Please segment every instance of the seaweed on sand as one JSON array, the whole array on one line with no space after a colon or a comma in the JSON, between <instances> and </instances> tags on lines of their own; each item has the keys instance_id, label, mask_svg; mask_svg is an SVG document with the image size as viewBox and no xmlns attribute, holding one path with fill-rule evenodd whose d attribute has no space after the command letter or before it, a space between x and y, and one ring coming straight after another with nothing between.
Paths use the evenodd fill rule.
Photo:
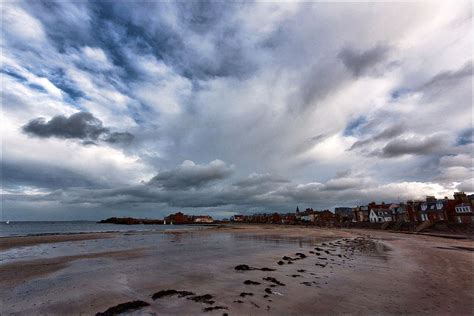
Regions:
<instances>
[{"instance_id":1,"label":"seaweed on sand","mask_svg":"<svg viewBox=\"0 0 474 316\"><path fill-rule=\"evenodd\" d=\"M150 304L146 302L138 300L129 302L119 304L108 309L104 312L100 312L95 315L97 316L107 316L116 315L134 310L138 309L143 307L150 306Z\"/></svg>"},{"instance_id":2,"label":"seaweed on sand","mask_svg":"<svg viewBox=\"0 0 474 316\"><path fill-rule=\"evenodd\" d=\"M244 292L240 293L240 296L243 297L249 296L253 296L254 294L250 292Z\"/></svg>"},{"instance_id":3,"label":"seaweed on sand","mask_svg":"<svg viewBox=\"0 0 474 316\"><path fill-rule=\"evenodd\" d=\"M205 294L203 295L198 295L190 297L186 298L188 299L197 302L203 303L211 305L215 303L212 299L213 299L213 296L209 294Z\"/></svg>"},{"instance_id":4,"label":"seaweed on sand","mask_svg":"<svg viewBox=\"0 0 474 316\"><path fill-rule=\"evenodd\" d=\"M203 312L207 312L215 310L228 310L228 308L224 306L213 306L211 307L207 307L203 309Z\"/></svg>"},{"instance_id":5,"label":"seaweed on sand","mask_svg":"<svg viewBox=\"0 0 474 316\"><path fill-rule=\"evenodd\" d=\"M178 295L178 297L183 297L193 295L195 295L195 293L188 291L179 291L172 289L170 290L162 290L153 294L152 297L153 300L159 299L164 297L169 296Z\"/></svg>"},{"instance_id":6,"label":"seaweed on sand","mask_svg":"<svg viewBox=\"0 0 474 316\"><path fill-rule=\"evenodd\" d=\"M239 264L241 265L237 265L234 269L237 271L248 271L252 270L269 271L275 271L275 269L267 268L268 267L259 268L251 267L245 264Z\"/></svg>"},{"instance_id":7,"label":"seaweed on sand","mask_svg":"<svg viewBox=\"0 0 474 316\"><path fill-rule=\"evenodd\" d=\"M285 284L272 277L266 277L264 278L263 279L263 280L271 282L277 285L284 286L285 286Z\"/></svg>"},{"instance_id":8,"label":"seaweed on sand","mask_svg":"<svg viewBox=\"0 0 474 316\"><path fill-rule=\"evenodd\" d=\"M247 285L259 285L262 283L255 281L249 280L245 280L243 283Z\"/></svg>"}]
</instances>

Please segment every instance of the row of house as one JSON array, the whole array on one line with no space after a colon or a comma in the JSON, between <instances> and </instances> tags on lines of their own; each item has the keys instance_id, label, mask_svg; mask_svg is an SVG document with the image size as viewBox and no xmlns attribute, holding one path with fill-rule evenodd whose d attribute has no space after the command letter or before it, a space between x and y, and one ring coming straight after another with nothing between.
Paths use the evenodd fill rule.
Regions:
<instances>
[{"instance_id":1,"label":"row of house","mask_svg":"<svg viewBox=\"0 0 474 316\"><path fill-rule=\"evenodd\" d=\"M230 220L233 222L254 223L285 224L291 225L296 224L318 224L323 225L336 223L338 217L332 212L328 210L316 211L311 208L308 208L304 211L300 211L297 206L295 213L263 213L248 215L236 215L232 216Z\"/></svg>"},{"instance_id":2,"label":"row of house","mask_svg":"<svg viewBox=\"0 0 474 316\"><path fill-rule=\"evenodd\" d=\"M474 223L474 194L468 196L463 192L455 192L453 200L446 197L442 199L438 199L433 196L427 196L425 200L411 200L404 203L380 203L372 202L367 205L363 205L354 207L336 207L334 213L328 210L323 210L319 211L308 208L304 211L300 211L298 206L295 213L264 213L248 215L234 215L230 220L234 222L257 223L290 224L311 224L323 226L329 226L338 223L360 222L383 223L387 222L412 223L419 223L428 221L433 222L444 221L454 223Z\"/></svg>"},{"instance_id":3,"label":"row of house","mask_svg":"<svg viewBox=\"0 0 474 316\"><path fill-rule=\"evenodd\" d=\"M428 221L433 222L444 221L454 223L474 223L474 217L473 211L474 207L474 195L467 195L463 192L455 192L452 199L446 197L439 199L433 196L427 196L425 200L411 200L404 203L394 204L396 203L384 204L386 203L377 204L373 202L367 205L360 206L353 208L353 216L352 221L359 222L364 222L369 221L373 223L388 222L423 222Z\"/></svg>"}]
</instances>

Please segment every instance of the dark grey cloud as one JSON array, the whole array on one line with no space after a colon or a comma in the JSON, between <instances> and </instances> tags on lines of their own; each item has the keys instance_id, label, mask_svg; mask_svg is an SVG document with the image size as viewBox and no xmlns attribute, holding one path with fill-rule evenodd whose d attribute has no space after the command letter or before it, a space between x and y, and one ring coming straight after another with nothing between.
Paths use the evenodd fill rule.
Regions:
<instances>
[{"instance_id":1,"label":"dark grey cloud","mask_svg":"<svg viewBox=\"0 0 474 316\"><path fill-rule=\"evenodd\" d=\"M172 190L181 189L198 188L219 180L222 180L230 176L233 172L233 166L229 166L221 160L214 160L208 164L202 165L196 164L191 161L186 161L177 168L172 170L163 171L151 179L148 184L153 186L157 186Z\"/></svg>"},{"instance_id":2,"label":"dark grey cloud","mask_svg":"<svg viewBox=\"0 0 474 316\"><path fill-rule=\"evenodd\" d=\"M253 173L246 178L235 182L234 185L241 187L251 187L265 185L270 184L274 184L289 183L290 181L280 176L273 175L268 173L264 174L261 174Z\"/></svg>"},{"instance_id":3,"label":"dark grey cloud","mask_svg":"<svg viewBox=\"0 0 474 316\"><path fill-rule=\"evenodd\" d=\"M473 66L472 61L468 62L460 68L456 70L444 71L439 73L434 76L420 87L420 89L433 89L444 88L453 84L462 79L468 77L472 77L473 71Z\"/></svg>"},{"instance_id":4,"label":"dark grey cloud","mask_svg":"<svg viewBox=\"0 0 474 316\"><path fill-rule=\"evenodd\" d=\"M115 144L117 143L126 144L130 144L133 140L135 138L134 135L128 132L113 132L105 138L105 141L111 143Z\"/></svg>"},{"instance_id":5,"label":"dark grey cloud","mask_svg":"<svg viewBox=\"0 0 474 316\"><path fill-rule=\"evenodd\" d=\"M424 155L432 153L437 150L441 148L443 144L442 139L435 137L427 137L429 138L421 139L412 138L408 139L396 139L389 142L382 150L382 155L386 157L396 157L406 155Z\"/></svg>"},{"instance_id":6,"label":"dark grey cloud","mask_svg":"<svg viewBox=\"0 0 474 316\"><path fill-rule=\"evenodd\" d=\"M393 99L397 99L403 96L410 95L415 93L422 92L428 96L428 97L438 95L445 95L439 93L451 89L456 85L462 82L467 78L472 80L473 70L473 66L472 61L467 61L464 65L457 69L453 70L442 71L433 76L420 85L419 86L411 87L403 86L405 87L399 87L392 92L391 96Z\"/></svg>"},{"instance_id":7,"label":"dark grey cloud","mask_svg":"<svg viewBox=\"0 0 474 316\"><path fill-rule=\"evenodd\" d=\"M61 115L55 116L48 121L42 118L33 119L21 128L27 134L42 138L47 138L52 137L68 139L76 139L83 140L85 144L94 144L101 136L106 142L113 143L130 143L134 137L130 132L115 132L111 133L109 128L103 126L103 122L88 112L77 112L68 117Z\"/></svg>"},{"instance_id":8,"label":"dark grey cloud","mask_svg":"<svg viewBox=\"0 0 474 316\"><path fill-rule=\"evenodd\" d=\"M405 131L406 127L402 124L399 124L388 127L381 132L371 137L361 140L356 141L350 148L349 150L353 150L362 148L367 145L380 141L391 139L396 137L400 135Z\"/></svg>"},{"instance_id":9,"label":"dark grey cloud","mask_svg":"<svg viewBox=\"0 0 474 316\"><path fill-rule=\"evenodd\" d=\"M364 51L360 51L347 47L343 48L339 53L338 56L346 67L346 68L350 70L353 75L357 77L367 74L372 67L378 64L386 59L390 50L389 46L380 44L370 49Z\"/></svg>"},{"instance_id":10,"label":"dark grey cloud","mask_svg":"<svg viewBox=\"0 0 474 316\"><path fill-rule=\"evenodd\" d=\"M46 189L55 189L71 187L103 187L104 183L90 177L84 174L58 165L43 163L18 161L2 160L1 165L1 172L2 186L4 189L13 188L20 186L25 186Z\"/></svg>"},{"instance_id":11,"label":"dark grey cloud","mask_svg":"<svg viewBox=\"0 0 474 316\"><path fill-rule=\"evenodd\" d=\"M72 138L86 140L97 140L99 136L109 131L104 127L101 121L93 116L91 113L85 112L78 112L68 117L61 115L55 116L47 122L44 118L33 119L23 127L23 131L31 135L44 138L54 137L70 139Z\"/></svg>"}]
</instances>

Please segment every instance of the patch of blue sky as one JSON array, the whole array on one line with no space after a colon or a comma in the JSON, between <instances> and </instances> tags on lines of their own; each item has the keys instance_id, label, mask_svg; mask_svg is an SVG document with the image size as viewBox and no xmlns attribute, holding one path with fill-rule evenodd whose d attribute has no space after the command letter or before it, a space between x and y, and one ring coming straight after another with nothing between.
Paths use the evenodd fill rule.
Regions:
<instances>
[{"instance_id":1,"label":"patch of blue sky","mask_svg":"<svg viewBox=\"0 0 474 316\"><path fill-rule=\"evenodd\" d=\"M471 144L474 142L473 137L474 129L472 128L468 128L460 133L458 136L456 141L456 145L461 146Z\"/></svg>"},{"instance_id":2,"label":"patch of blue sky","mask_svg":"<svg viewBox=\"0 0 474 316\"><path fill-rule=\"evenodd\" d=\"M411 92L411 90L407 88L399 88L401 89L397 89L391 92L391 99L395 99L395 100Z\"/></svg>"},{"instance_id":3,"label":"patch of blue sky","mask_svg":"<svg viewBox=\"0 0 474 316\"><path fill-rule=\"evenodd\" d=\"M359 116L359 117L349 122L345 129L343 133L344 136L352 136L358 134L361 127L365 125L367 122L367 118L364 116Z\"/></svg>"},{"instance_id":4,"label":"patch of blue sky","mask_svg":"<svg viewBox=\"0 0 474 316\"><path fill-rule=\"evenodd\" d=\"M1 68L0 69L0 73L3 73L12 77L16 79L21 82L26 82L28 81L27 78L26 78L14 70L9 67L3 67Z\"/></svg>"},{"instance_id":5,"label":"patch of blue sky","mask_svg":"<svg viewBox=\"0 0 474 316\"><path fill-rule=\"evenodd\" d=\"M26 85L30 88L40 92L45 93L47 94L48 92L44 87L38 84L33 83L29 83Z\"/></svg>"}]
</instances>

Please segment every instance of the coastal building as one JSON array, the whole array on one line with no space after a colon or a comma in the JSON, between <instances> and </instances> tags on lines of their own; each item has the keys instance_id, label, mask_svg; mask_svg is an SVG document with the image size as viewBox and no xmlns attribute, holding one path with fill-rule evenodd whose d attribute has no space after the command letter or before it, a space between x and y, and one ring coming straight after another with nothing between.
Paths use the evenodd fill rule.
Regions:
<instances>
[{"instance_id":1,"label":"coastal building","mask_svg":"<svg viewBox=\"0 0 474 316\"><path fill-rule=\"evenodd\" d=\"M282 218L281 214L275 212L275 213L272 214L271 219L271 223L276 224L281 224L282 222Z\"/></svg>"},{"instance_id":2,"label":"coastal building","mask_svg":"<svg viewBox=\"0 0 474 316\"><path fill-rule=\"evenodd\" d=\"M311 208L307 208L304 212L301 212L296 216L297 220L307 223L316 221L317 216L316 212Z\"/></svg>"},{"instance_id":3,"label":"coastal building","mask_svg":"<svg viewBox=\"0 0 474 316\"><path fill-rule=\"evenodd\" d=\"M392 216L390 208L391 205L387 205L383 201L382 204L377 204L373 202L369 204L369 218L370 222L375 223L388 222L392 221Z\"/></svg>"},{"instance_id":4,"label":"coastal building","mask_svg":"<svg viewBox=\"0 0 474 316\"><path fill-rule=\"evenodd\" d=\"M410 222L409 215L407 211L407 205L404 204L396 205L395 204L389 208L391 212L392 220L396 222Z\"/></svg>"},{"instance_id":5,"label":"coastal building","mask_svg":"<svg viewBox=\"0 0 474 316\"><path fill-rule=\"evenodd\" d=\"M242 215L235 215L231 217L230 220L232 222L243 222L244 220L244 216Z\"/></svg>"},{"instance_id":6,"label":"coastal building","mask_svg":"<svg viewBox=\"0 0 474 316\"><path fill-rule=\"evenodd\" d=\"M324 226L328 227L329 226L333 226L336 221L336 218L334 213L328 210L324 210L322 211L317 211L316 214L315 222L320 226Z\"/></svg>"},{"instance_id":7,"label":"coastal building","mask_svg":"<svg viewBox=\"0 0 474 316\"><path fill-rule=\"evenodd\" d=\"M405 206L406 213L407 211L408 221L409 221L414 223L421 222L421 207L422 201L416 200L408 200Z\"/></svg>"},{"instance_id":8,"label":"coastal building","mask_svg":"<svg viewBox=\"0 0 474 316\"><path fill-rule=\"evenodd\" d=\"M366 204L365 206L358 206L353 208L353 221L358 222L368 222L369 220L369 208Z\"/></svg>"},{"instance_id":9,"label":"coastal building","mask_svg":"<svg viewBox=\"0 0 474 316\"><path fill-rule=\"evenodd\" d=\"M178 213L168 215L168 216L163 219L167 222L165 223L176 224L185 224L190 222L190 220L187 215L186 215L181 212L176 212Z\"/></svg>"},{"instance_id":10,"label":"coastal building","mask_svg":"<svg viewBox=\"0 0 474 316\"><path fill-rule=\"evenodd\" d=\"M352 221L354 217L353 209L350 207L336 207L335 210L335 215L338 220L342 222Z\"/></svg>"},{"instance_id":11,"label":"coastal building","mask_svg":"<svg viewBox=\"0 0 474 316\"><path fill-rule=\"evenodd\" d=\"M197 216L193 216L192 219L194 223L213 223L214 221L212 217L207 215L201 215Z\"/></svg>"},{"instance_id":12,"label":"coastal building","mask_svg":"<svg viewBox=\"0 0 474 316\"><path fill-rule=\"evenodd\" d=\"M421 221L428 221L432 222L443 221L448 221L448 213L452 219L452 215L455 211L454 208L456 204L454 200L450 200L446 197L443 199L437 199L433 196L427 196L425 201L421 204L420 209L421 217Z\"/></svg>"},{"instance_id":13,"label":"coastal building","mask_svg":"<svg viewBox=\"0 0 474 316\"><path fill-rule=\"evenodd\" d=\"M470 223L474 222L474 218L472 210L471 204L466 203L462 203L455 206L455 222L460 223Z\"/></svg>"},{"instance_id":14,"label":"coastal building","mask_svg":"<svg viewBox=\"0 0 474 316\"><path fill-rule=\"evenodd\" d=\"M293 213L288 213L286 214L282 214L282 221L281 219L282 224L292 225L296 223L296 215Z\"/></svg>"}]
</instances>

